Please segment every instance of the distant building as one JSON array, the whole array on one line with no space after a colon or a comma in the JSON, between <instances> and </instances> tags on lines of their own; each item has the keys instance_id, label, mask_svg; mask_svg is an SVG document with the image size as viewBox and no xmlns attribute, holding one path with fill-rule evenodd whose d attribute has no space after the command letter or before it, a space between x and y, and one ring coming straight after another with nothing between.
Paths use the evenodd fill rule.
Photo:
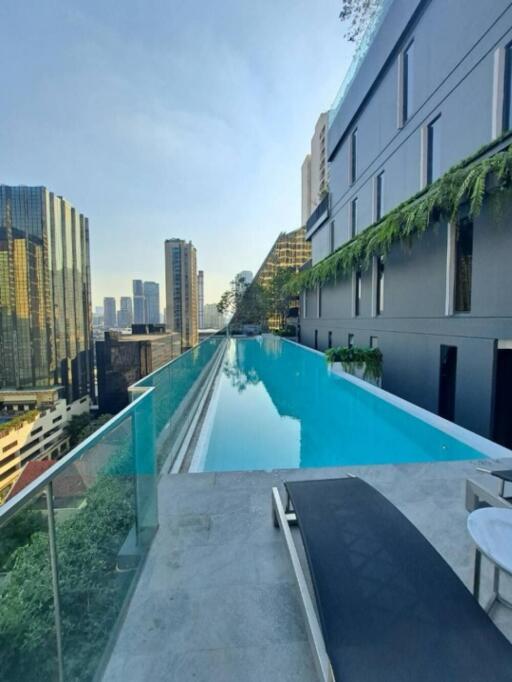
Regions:
<instances>
[{"instance_id":1,"label":"distant building","mask_svg":"<svg viewBox=\"0 0 512 682\"><path fill-rule=\"evenodd\" d=\"M117 328L117 323L116 300L114 297L104 297L104 326L105 330Z\"/></svg>"},{"instance_id":2,"label":"distant building","mask_svg":"<svg viewBox=\"0 0 512 682\"><path fill-rule=\"evenodd\" d=\"M134 324L143 324L146 322L145 315L145 308L144 285L142 280L133 280L132 284L133 300L133 320Z\"/></svg>"},{"instance_id":3,"label":"distant building","mask_svg":"<svg viewBox=\"0 0 512 682\"><path fill-rule=\"evenodd\" d=\"M243 294L248 287L253 281L253 273L250 271L241 271L235 275L234 282L235 290L237 294Z\"/></svg>"},{"instance_id":4,"label":"distant building","mask_svg":"<svg viewBox=\"0 0 512 682\"><path fill-rule=\"evenodd\" d=\"M131 335L117 332L105 332L104 340L96 342L96 349L98 384L98 396L100 412L115 414L129 403L128 387L137 381L179 355L181 350L180 334L165 332L164 325L133 325Z\"/></svg>"},{"instance_id":5,"label":"distant building","mask_svg":"<svg viewBox=\"0 0 512 682\"><path fill-rule=\"evenodd\" d=\"M11 487L17 480L28 462L59 458L69 450L69 440L65 427L72 416L88 412L90 408L90 396L85 396L69 405L60 395L61 389L52 388L45 390L0 391L0 502L4 499Z\"/></svg>"},{"instance_id":6,"label":"distant building","mask_svg":"<svg viewBox=\"0 0 512 682\"><path fill-rule=\"evenodd\" d=\"M197 328L198 316L197 273L196 250L192 243L179 239L170 239L165 241L166 300L166 325L168 330L177 332L180 336L183 349L190 348L198 343L198 332Z\"/></svg>"},{"instance_id":7,"label":"distant building","mask_svg":"<svg viewBox=\"0 0 512 682\"><path fill-rule=\"evenodd\" d=\"M210 304L205 304L204 309L204 329L221 329L225 326L225 322L224 317L217 309L217 304L214 303Z\"/></svg>"},{"instance_id":8,"label":"distant building","mask_svg":"<svg viewBox=\"0 0 512 682\"><path fill-rule=\"evenodd\" d=\"M144 322L148 324L160 324L160 301L159 284L151 281L145 281L143 284L144 306L144 315L145 317Z\"/></svg>"},{"instance_id":9,"label":"distant building","mask_svg":"<svg viewBox=\"0 0 512 682\"><path fill-rule=\"evenodd\" d=\"M120 308L118 312L117 319L117 326L120 328L127 328L132 326L133 320L133 314L132 301L131 297L120 297Z\"/></svg>"},{"instance_id":10,"label":"distant building","mask_svg":"<svg viewBox=\"0 0 512 682\"><path fill-rule=\"evenodd\" d=\"M204 273L201 269L198 272L198 325L199 329L204 328Z\"/></svg>"},{"instance_id":11,"label":"distant building","mask_svg":"<svg viewBox=\"0 0 512 682\"><path fill-rule=\"evenodd\" d=\"M282 233L279 235L254 278L255 282L264 287L269 285L277 271L285 268L297 271L311 258L311 244L305 240L306 230L302 227L287 233ZM269 328L277 328L280 321L271 316L268 321ZM294 310L298 308L298 300L290 305Z\"/></svg>"},{"instance_id":12,"label":"distant building","mask_svg":"<svg viewBox=\"0 0 512 682\"><path fill-rule=\"evenodd\" d=\"M302 186L302 198L301 211L302 225L305 225L313 211L327 193L328 189L327 138L328 120L328 113L324 112L320 116L316 124L314 133L311 142L310 153L306 156L302 166L301 176Z\"/></svg>"},{"instance_id":13,"label":"distant building","mask_svg":"<svg viewBox=\"0 0 512 682\"><path fill-rule=\"evenodd\" d=\"M92 324L88 219L64 199L43 187L10 186L0 185L0 389L21 389L46 388L57 385L63 386L63 396L70 402L93 392Z\"/></svg>"}]
</instances>

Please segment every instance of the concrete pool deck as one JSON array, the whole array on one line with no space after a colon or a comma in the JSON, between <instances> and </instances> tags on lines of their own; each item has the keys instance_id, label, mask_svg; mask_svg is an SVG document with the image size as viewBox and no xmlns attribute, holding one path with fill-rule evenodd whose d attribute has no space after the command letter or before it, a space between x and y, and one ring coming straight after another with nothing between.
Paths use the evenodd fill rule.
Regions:
<instances>
[{"instance_id":1,"label":"concrete pool deck","mask_svg":"<svg viewBox=\"0 0 512 682\"><path fill-rule=\"evenodd\" d=\"M282 682L316 682L317 678L310 652L293 575L281 533L272 526L270 497L272 485L281 485L284 480L335 477L349 472L362 477L390 499L419 529L449 563L469 588L472 581L474 550L466 529L465 480L469 476L495 492L496 483L494 479L475 470L475 466L512 467L512 460L458 461L412 464L284 470L268 472L203 473L163 475L159 484L159 527L104 676L104 682L166 681L229 682L278 680ZM497 605L492 618L512 642L512 611ZM483 560L481 603L491 592L492 576L490 566ZM512 581L503 578L503 593L512 598Z\"/></svg>"}]
</instances>

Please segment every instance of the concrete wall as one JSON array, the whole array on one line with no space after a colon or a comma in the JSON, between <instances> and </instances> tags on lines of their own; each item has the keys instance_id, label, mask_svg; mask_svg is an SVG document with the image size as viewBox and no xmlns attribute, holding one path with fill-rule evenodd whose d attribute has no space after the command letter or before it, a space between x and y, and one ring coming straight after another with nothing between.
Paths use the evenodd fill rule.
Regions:
<instances>
[{"instance_id":1,"label":"concrete wall","mask_svg":"<svg viewBox=\"0 0 512 682\"><path fill-rule=\"evenodd\" d=\"M334 221L334 249L350 238L350 203L355 196L358 200L357 233L374 223L374 185L376 175L384 170L384 214L422 189L425 154L422 148L422 129L440 113L441 173L501 134L502 83L495 73L503 49L512 39L512 6L507 0L479 3L462 0L395 0L329 128L330 218L311 236L313 264L330 254L330 222ZM376 279L371 269L363 274L360 316L354 318L354 283L350 276L322 289L322 317L317 317L316 292L308 292L307 318L301 305L301 342L313 346L317 329L319 349L325 349L332 331L332 345L346 344L351 333L357 345L369 345L371 335L376 337L384 356L383 387L436 413L438 405L441 344L457 346L457 365L455 421L485 436L491 435L496 340L512 338L512 269L509 262L512 251L512 200L508 197L501 217L487 205L474 223L472 305L470 314L447 314L447 273L448 225L435 225L408 247L396 244L385 261L384 312L375 317ZM399 120L401 52L414 39L413 106L405 125ZM357 180L349 184L349 158L350 134L357 127Z\"/></svg>"}]
</instances>

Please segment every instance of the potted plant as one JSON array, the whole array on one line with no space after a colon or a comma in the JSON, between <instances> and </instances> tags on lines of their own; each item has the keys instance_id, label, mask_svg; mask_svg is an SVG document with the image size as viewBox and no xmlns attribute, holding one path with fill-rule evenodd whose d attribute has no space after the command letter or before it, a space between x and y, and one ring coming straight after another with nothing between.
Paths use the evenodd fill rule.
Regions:
<instances>
[{"instance_id":1,"label":"potted plant","mask_svg":"<svg viewBox=\"0 0 512 682\"><path fill-rule=\"evenodd\" d=\"M325 351L326 358L329 364L330 370L338 374L345 372L364 380L374 385L381 386L382 378L382 352L377 348L371 348L352 346L338 346Z\"/></svg>"}]
</instances>

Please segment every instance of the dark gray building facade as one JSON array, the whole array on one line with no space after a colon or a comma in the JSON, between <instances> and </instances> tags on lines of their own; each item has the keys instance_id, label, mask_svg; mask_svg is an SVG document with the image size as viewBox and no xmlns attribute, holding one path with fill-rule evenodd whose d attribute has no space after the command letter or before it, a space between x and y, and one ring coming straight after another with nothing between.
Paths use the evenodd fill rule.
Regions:
<instances>
[{"instance_id":1,"label":"dark gray building facade","mask_svg":"<svg viewBox=\"0 0 512 682\"><path fill-rule=\"evenodd\" d=\"M386 4L381 22L355 72L331 114L328 135L330 194L307 222L307 237L311 243L313 267L403 202L424 189L458 163L485 145L485 157L496 154L511 145L512 3L502 0L482 3L459 0L392 0ZM512 230L512 199L508 196L498 212L486 198L480 214L469 220L461 210L457 221L439 220L407 244L394 243L385 258L375 256L369 266L301 294L301 342L321 350L336 345L378 346L383 352L383 388L507 446L512 447L512 315Z\"/></svg>"}]
</instances>

